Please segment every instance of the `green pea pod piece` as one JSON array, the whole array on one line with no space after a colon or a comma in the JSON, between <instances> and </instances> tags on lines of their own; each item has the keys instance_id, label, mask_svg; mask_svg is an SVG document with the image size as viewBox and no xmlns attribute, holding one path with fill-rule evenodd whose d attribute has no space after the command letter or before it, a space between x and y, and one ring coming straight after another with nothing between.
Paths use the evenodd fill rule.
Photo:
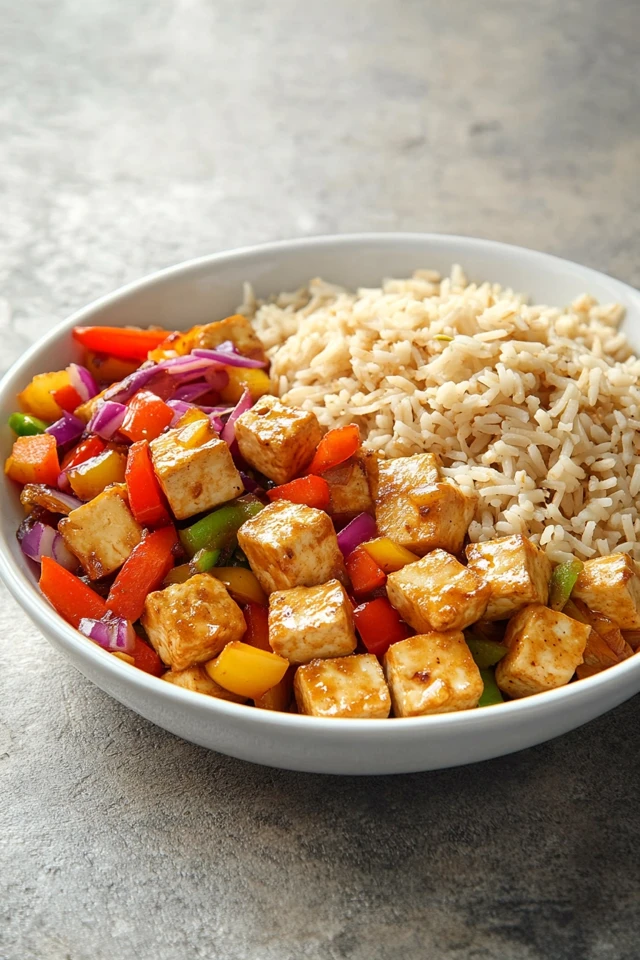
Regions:
<instances>
[{"instance_id":1,"label":"green pea pod piece","mask_svg":"<svg viewBox=\"0 0 640 960\"><path fill-rule=\"evenodd\" d=\"M466 641L475 662L481 670L494 666L507 653L507 649L505 645L497 642L470 636Z\"/></svg>"},{"instance_id":2,"label":"green pea pod piece","mask_svg":"<svg viewBox=\"0 0 640 960\"><path fill-rule=\"evenodd\" d=\"M243 523L264 509L264 505L256 498L247 497L236 500L214 511L192 525L179 531L180 540L188 555L193 558L200 551L220 550L231 543Z\"/></svg>"},{"instance_id":3,"label":"green pea pod piece","mask_svg":"<svg viewBox=\"0 0 640 960\"><path fill-rule=\"evenodd\" d=\"M584 566L583 562L574 557L572 560L561 563L555 567L552 573L549 586L549 605L553 611L562 611L570 597L573 589Z\"/></svg>"},{"instance_id":4,"label":"green pea pod piece","mask_svg":"<svg viewBox=\"0 0 640 960\"><path fill-rule=\"evenodd\" d=\"M210 550L204 549L197 552L193 558L190 565L197 573L203 573L215 566L219 559L221 553L220 549L216 549Z\"/></svg>"},{"instance_id":5,"label":"green pea pod piece","mask_svg":"<svg viewBox=\"0 0 640 960\"><path fill-rule=\"evenodd\" d=\"M478 704L479 707L490 706L495 704L505 702L502 694L495 680L494 669L481 669L480 673L483 681L484 687L483 693Z\"/></svg>"},{"instance_id":6,"label":"green pea pod piece","mask_svg":"<svg viewBox=\"0 0 640 960\"><path fill-rule=\"evenodd\" d=\"M17 436L31 436L44 433L48 424L36 417L24 413L16 412L11 415L8 420L8 425Z\"/></svg>"}]
</instances>

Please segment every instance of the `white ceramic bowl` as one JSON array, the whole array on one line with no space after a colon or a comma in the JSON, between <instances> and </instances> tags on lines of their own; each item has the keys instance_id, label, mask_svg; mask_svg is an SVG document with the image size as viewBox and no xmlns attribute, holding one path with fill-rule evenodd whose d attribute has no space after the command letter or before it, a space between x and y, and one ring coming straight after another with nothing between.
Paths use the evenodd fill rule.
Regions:
<instances>
[{"instance_id":1,"label":"white ceramic bowl","mask_svg":"<svg viewBox=\"0 0 640 960\"><path fill-rule=\"evenodd\" d=\"M316 772L346 774L376 774L418 771L479 761L537 744L574 728L612 708L640 690L640 656L636 656L599 675L541 695L479 710L421 718L382 720L328 720L257 710L192 693L138 671L83 638L57 615L39 593L33 567L24 559L14 534L23 515L15 486L4 478L3 509L0 518L0 575L17 601L55 647L100 688L147 719L188 740L232 756L277 767ZM69 331L76 324L140 325L159 324L178 329L229 315L240 301L243 280L252 281L258 295L294 289L315 275L349 286L377 285L382 277L407 275L421 266L447 272L453 262L462 264L471 279L491 279L531 294L535 301L563 305L585 290L604 302L617 300L627 307L626 329L640 347L640 294L628 286L588 268L541 253L476 239L428 234L383 234L312 238L248 248L185 263L128 286L79 311L31 348L0 382L0 423L16 408L15 395L35 373L61 368L77 356ZM2 457L8 455L11 439L9 428L1 427Z\"/></svg>"}]
</instances>

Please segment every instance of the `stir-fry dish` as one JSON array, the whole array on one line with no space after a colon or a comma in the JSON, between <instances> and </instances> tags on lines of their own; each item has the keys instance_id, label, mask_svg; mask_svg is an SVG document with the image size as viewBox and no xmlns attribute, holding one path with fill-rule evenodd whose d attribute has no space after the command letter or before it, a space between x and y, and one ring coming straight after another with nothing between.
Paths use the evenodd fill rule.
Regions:
<instances>
[{"instance_id":1,"label":"stir-fry dish","mask_svg":"<svg viewBox=\"0 0 640 960\"><path fill-rule=\"evenodd\" d=\"M411 717L482 707L542 692L597 673L633 654L640 643L640 582L635 562L625 552L553 564L544 549L522 534L470 542L475 497L443 473L441 457L431 452L389 458L363 447L359 426L351 423L325 431L314 413L278 399L262 343L246 316L236 315L180 333L157 329L77 327L72 334L84 358L63 370L36 375L17 398L22 409L8 420L16 439L4 470L19 485L26 514L17 534L24 555L40 567L39 588L58 613L87 639L128 664L190 691L270 710L293 711L320 717L366 718Z\"/></svg>"}]
</instances>

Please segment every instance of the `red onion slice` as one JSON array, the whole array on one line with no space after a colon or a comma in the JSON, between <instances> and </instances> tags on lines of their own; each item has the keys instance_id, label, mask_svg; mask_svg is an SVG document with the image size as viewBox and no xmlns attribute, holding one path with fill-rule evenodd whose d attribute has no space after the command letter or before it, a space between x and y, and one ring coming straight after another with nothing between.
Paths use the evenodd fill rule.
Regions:
<instances>
[{"instance_id":1,"label":"red onion slice","mask_svg":"<svg viewBox=\"0 0 640 960\"><path fill-rule=\"evenodd\" d=\"M127 409L125 405L111 400L106 400L98 409L92 418L87 428L90 432L96 434L106 440L111 439L116 433L120 427L124 419Z\"/></svg>"},{"instance_id":2,"label":"red onion slice","mask_svg":"<svg viewBox=\"0 0 640 960\"><path fill-rule=\"evenodd\" d=\"M113 401L121 403L128 401L135 393L147 385L158 373L158 365L151 365L146 367L142 367L134 372L118 383L114 384L108 388L104 395L105 401Z\"/></svg>"},{"instance_id":3,"label":"red onion slice","mask_svg":"<svg viewBox=\"0 0 640 960\"><path fill-rule=\"evenodd\" d=\"M131 655L135 648L135 632L130 622L121 618L111 618L100 621L88 618L82 618L79 625L79 632L110 652L122 652Z\"/></svg>"},{"instance_id":4,"label":"red onion slice","mask_svg":"<svg viewBox=\"0 0 640 960\"><path fill-rule=\"evenodd\" d=\"M377 531L375 520L367 513L361 513L342 529L337 538L338 544L342 553L345 558L360 544L376 537Z\"/></svg>"},{"instance_id":5,"label":"red onion slice","mask_svg":"<svg viewBox=\"0 0 640 960\"><path fill-rule=\"evenodd\" d=\"M51 435L55 438L58 445L60 446L78 439L84 433L85 425L81 419L68 412L64 412L63 417L46 428L45 432Z\"/></svg>"},{"instance_id":6,"label":"red onion slice","mask_svg":"<svg viewBox=\"0 0 640 960\"><path fill-rule=\"evenodd\" d=\"M222 349L226 344L222 344L214 350L210 349L197 349L193 350L192 355L199 358L206 358L230 366L249 368L263 368L267 366L267 361L253 359L232 351Z\"/></svg>"},{"instance_id":7,"label":"red onion slice","mask_svg":"<svg viewBox=\"0 0 640 960\"><path fill-rule=\"evenodd\" d=\"M190 403L196 400L213 389L208 382L202 382L199 381L182 385L175 390L171 399L185 401ZM216 373L224 373L224 371L216 371Z\"/></svg>"},{"instance_id":8,"label":"red onion slice","mask_svg":"<svg viewBox=\"0 0 640 960\"><path fill-rule=\"evenodd\" d=\"M32 560L41 563L44 556L54 559L62 566L71 571L77 570L79 564L77 558L69 551L59 533L52 527L41 522L36 522L22 539L21 546L23 553Z\"/></svg>"},{"instance_id":9,"label":"red onion slice","mask_svg":"<svg viewBox=\"0 0 640 960\"><path fill-rule=\"evenodd\" d=\"M95 379L88 369L78 364L72 363L67 368L67 372L69 376L70 382L73 387L85 403L100 392L99 387Z\"/></svg>"},{"instance_id":10,"label":"red onion slice","mask_svg":"<svg viewBox=\"0 0 640 960\"><path fill-rule=\"evenodd\" d=\"M239 417L253 406L253 403L250 392L246 387L242 396L228 418L221 433L221 438L231 447L235 439L235 423Z\"/></svg>"}]
</instances>

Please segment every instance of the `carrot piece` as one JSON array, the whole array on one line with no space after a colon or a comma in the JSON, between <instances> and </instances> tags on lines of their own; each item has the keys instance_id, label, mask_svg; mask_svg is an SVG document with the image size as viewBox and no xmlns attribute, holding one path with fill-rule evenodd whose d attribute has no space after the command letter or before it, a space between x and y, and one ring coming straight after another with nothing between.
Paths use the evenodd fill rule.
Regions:
<instances>
[{"instance_id":1,"label":"carrot piece","mask_svg":"<svg viewBox=\"0 0 640 960\"><path fill-rule=\"evenodd\" d=\"M386 580L386 574L362 546L358 546L347 556L346 567L355 595L364 595L385 584Z\"/></svg>"},{"instance_id":2,"label":"carrot piece","mask_svg":"<svg viewBox=\"0 0 640 960\"><path fill-rule=\"evenodd\" d=\"M19 437L15 440L11 454L5 464L5 472L11 479L23 484L30 483L39 483L56 486L60 470L56 441L54 437L46 433L36 435Z\"/></svg>"},{"instance_id":3,"label":"carrot piece","mask_svg":"<svg viewBox=\"0 0 640 960\"><path fill-rule=\"evenodd\" d=\"M164 497L153 469L147 440L142 440L133 444L129 450L125 478L128 491L129 505L136 520L143 525L154 526L169 524L171 520Z\"/></svg>"},{"instance_id":4,"label":"carrot piece","mask_svg":"<svg viewBox=\"0 0 640 960\"><path fill-rule=\"evenodd\" d=\"M41 590L58 613L73 626L78 628L81 618L87 618L99 620L107 614L107 606L102 598L80 579L61 566L54 560L46 556L42 558L41 575L39 583Z\"/></svg>"},{"instance_id":5,"label":"carrot piece","mask_svg":"<svg viewBox=\"0 0 640 960\"><path fill-rule=\"evenodd\" d=\"M321 476L309 475L271 489L266 492L270 501L282 499L298 504L302 504L320 509L327 509L330 499L330 491L328 483Z\"/></svg>"},{"instance_id":6,"label":"carrot piece","mask_svg":"<svg viewBox=\"0 0 640 960\"><path fill-rule=\"evenodd\" d=\"M73 331L73 338L88 350L104 354L108 356L141 361L147 359L147 353L152 350L165 340L168 335L168 331L159 329L145 329L133 327L111 327L92 326L88 327L75 327Z\"/></svg>"},{"instance_id":7,"label":"carrot piece","mask_svg":"<svg viewBox=\"0 0 640 960\"><path fill-rule=\"evenodd\" d=\"M173 565L173 548L178 542L177 534L173 526L168 526L147 535L134 549L119 572L111 588L107 601L107 606L115 615L133 622L141 616L147 595L158 588Z\"/></svg>"},{"instance_id":8,"label":"carrot piece","mask_svg":"<svg viewBox=\"0 0 640 960\"><path fill-rule=\"evenodd\" d=\"M360 435L359 426L351 424L328 431L319 443L312 461L308 469L309 474L320 474L350 458L357 450L360 444Z\"/></svg>"}]
</instances>

